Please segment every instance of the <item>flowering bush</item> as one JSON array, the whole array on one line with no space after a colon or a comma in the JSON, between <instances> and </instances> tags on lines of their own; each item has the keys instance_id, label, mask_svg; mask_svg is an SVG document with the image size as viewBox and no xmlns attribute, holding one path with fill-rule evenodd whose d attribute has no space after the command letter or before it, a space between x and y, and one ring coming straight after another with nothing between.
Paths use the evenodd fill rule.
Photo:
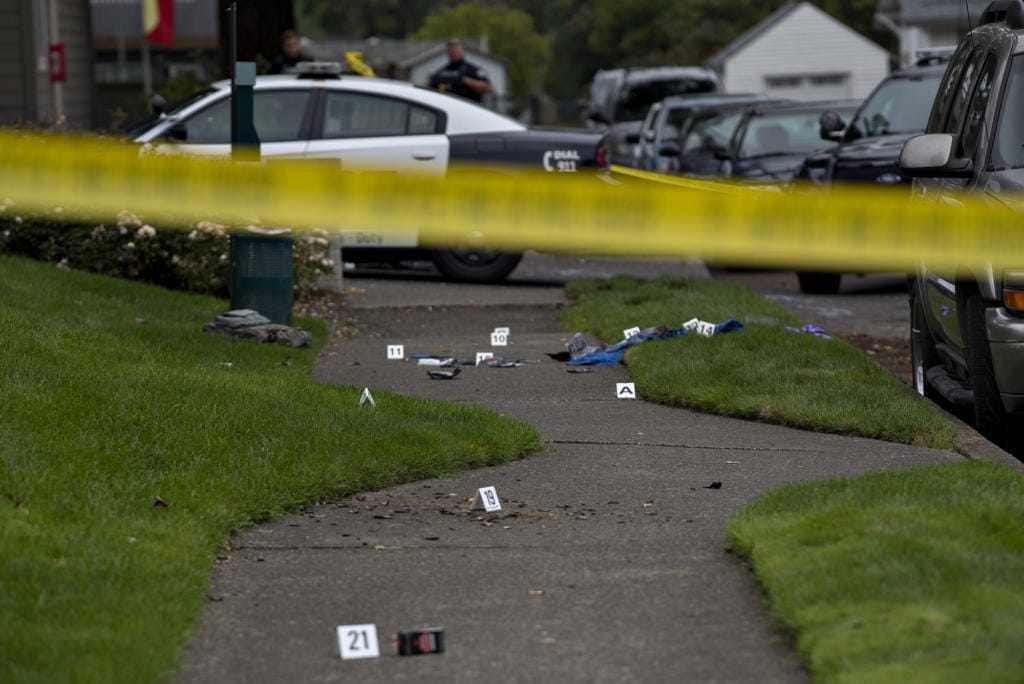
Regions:
<instances>
[{"instance_id":1,"label":"flowering bush","mask_svg":"<svg viewBox=\"0 0 1024 684\"><path fill-rule=\"evenodd\" d=\"M227 296L230 276L230 227L210 221L200 221L190 230L158 229L131 212L121 211L111 223L85 224L66 222L60 206L41 214L21 214L9 198L0 202L0 251L54 263L59 267L76 269L111 276L140 280L180 291ZM294 297L301 301L314 290L319 276L333 273L334 264L329 257L329 241L322 230L314 234L295 237L293 253L293 279Z\"/></svg>"}]
</instances>

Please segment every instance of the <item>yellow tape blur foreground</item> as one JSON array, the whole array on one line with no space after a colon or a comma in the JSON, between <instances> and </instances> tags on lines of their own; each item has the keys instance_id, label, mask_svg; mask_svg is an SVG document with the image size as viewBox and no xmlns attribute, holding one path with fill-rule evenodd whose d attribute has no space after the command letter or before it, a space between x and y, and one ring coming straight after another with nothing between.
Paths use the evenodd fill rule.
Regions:
<instances>
[{"instance_id":1,"label":"yellow tape blur foreground","mask_svg":"<svg viewBox=\"0 0 1024 684\"><path fill-rule=\"evenodd\" d=\"M140 154L138 146L81 139L0 134L0 200L8 196L17 204L6 212L62 208L62 217L107 222L120 210L131 210L158 227L186 226L200 219L237 225L288 226L300 231L313 228L419 232L421 244L437 246L481 245L513 251L527 250L632 256L697 257L721 263L847 270L911 270L920 258L947 268L995 261L996 266L1024 265L1024 250L1017 215L1004 208L990 207L967 198L957 207L910 202L905 188L895 190L847 188L827 194L742 191L736 186L701 182L653 183L627 176L621 181L588 173L570 174L525 173L522 168L450 170L445 179L383 173L346 173L319 163L231 164L172 155Z\"/></svg>"}]
</instances>

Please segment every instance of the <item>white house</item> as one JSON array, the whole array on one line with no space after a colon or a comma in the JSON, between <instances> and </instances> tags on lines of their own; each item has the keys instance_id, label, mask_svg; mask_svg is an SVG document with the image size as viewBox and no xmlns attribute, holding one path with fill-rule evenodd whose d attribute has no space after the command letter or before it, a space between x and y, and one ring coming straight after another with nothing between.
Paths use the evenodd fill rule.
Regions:
<instances>
[{"instance_id":1,"label":"white house","mask_svg":"<svg viewBox=\"0 0 1024 684\"><path fill-rule=\"evenodd\" d=\"M890 55L886 50L810 3L790 0L708 61L706 65L717 72L726 92L766 93L771 95L805 101L864 98L889 72Z\"/></svg>"},{"instance_id":2,"label":"white house","mask_svg":"<svg viewBox=\"0 0 1024 684\"><path fill-rule=\"evenodd\" d=\"M876 24L893 32L899 38L899 62L901 67L913 64L917 50L933 47L955 46L972 25L976 27L983 11L991 0L911 0L880 0L876 8L875 19Z\"/></svg>"}]
</instances>

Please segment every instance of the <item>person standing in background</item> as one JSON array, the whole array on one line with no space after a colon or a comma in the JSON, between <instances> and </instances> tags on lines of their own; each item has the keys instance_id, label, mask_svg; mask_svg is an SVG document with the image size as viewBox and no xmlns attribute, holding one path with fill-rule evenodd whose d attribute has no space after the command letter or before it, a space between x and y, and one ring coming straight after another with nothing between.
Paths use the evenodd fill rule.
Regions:
<instances>
[{"instance_id":1,"label":"person standing in background","mask_svg":"<svg viewBox=\"0 0 1024 684\"><path fill-rule=\"evenodd\" d=\"M269 74L294 73L299 62L310 62L316 60L302 51L298 33L292 29L282 33L282 43L281 52L271 62L267 72Z\"/></svg>"},{"instance_id":2,"label":"person standing in background","mask_svg":"<svg viewBox=\"0 0 1024 684\"><path fill-rule=\"evenodd\" d=\"M465 49L461 39L454 38L447 41L447 48L449 63L431 76L429 83L430 88L464 97L481 103L484 94L491 92L492 88L486 70L465 60Z\"/></svg>"}]
</instances>

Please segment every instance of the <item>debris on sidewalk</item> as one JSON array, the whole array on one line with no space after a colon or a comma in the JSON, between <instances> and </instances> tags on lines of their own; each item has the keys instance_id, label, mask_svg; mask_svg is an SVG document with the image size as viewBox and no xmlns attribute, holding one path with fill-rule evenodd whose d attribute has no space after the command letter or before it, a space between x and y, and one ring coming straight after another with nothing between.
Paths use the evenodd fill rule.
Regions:
<instances>
[{"instance_id":1,"label":"debris on sidewalk","mask_svg":"<svg viewBox=\"0 0 1024 684\"><path fill-rule=\"evenodd\" d=\"M525 362L521 360L517 360L505 359L501 357L492 357L494 356L482 359L475 365L478 367L506 368L523 366Z\"/></svg>"},{"instance_id":2,"label":"debris on sidewalk","mask_svg":"<svg viewBox=\"0 0 1024 684\"><path fill-rule=\"evenodd\" d=\"M702 488L709 489L722 489L722 481L714 481L707 485Z\"/></svg>"},{"instance_id":3,"label":"debris on sidewalk","mask_svg":"<svg viewBox=\"0 0 1024 684\"><path fill-rule=\"evenodd\" d=\"M422 357L417 359L417 365L426 366L432 366L447 367L456 365L456 360L453 358Z\"/></svg>"},{"instance_id":4,"label":"debris on sidewalk","mask_svg":"<svg viewBox=\"0 0 1024 684\"><path fill-rule=\"evenodd\" d=\"M626 349L650 340L665 340L689 334L697 334L708 336L733 331L741 331L745 328L739 321L731 318L721 323L711 324L693 318L680 329L669 329L663 325L646 328L613 345L588 346L581 333L575 333L566 344L571 358L569 366L586 365L620 365Z\"/></svg>"},{"instance_id":5,"label":"debris on sidewalk","mask_svg":"<svg viewBox=\"0 0 1024 684\"><path fill-rule=\"evenodd\" d=\"M428 373L429 377L433 379L449 380L454 379L461 373L461 369L457 368L453 368L449 370L429 370Z\"/></svg>"},{"instance_id":6,"label":"debris on sidewalk","mask_svg":"<svg viewBox=\"0 0 1024 684\"><path fill-rule=\"evenodd\" d=\"M442 628L428 628L419 630L402 630L397 635L397 649L399 655L416 655L442 653L444 649L444 633Z\"/></svg>"}]
</instances>

